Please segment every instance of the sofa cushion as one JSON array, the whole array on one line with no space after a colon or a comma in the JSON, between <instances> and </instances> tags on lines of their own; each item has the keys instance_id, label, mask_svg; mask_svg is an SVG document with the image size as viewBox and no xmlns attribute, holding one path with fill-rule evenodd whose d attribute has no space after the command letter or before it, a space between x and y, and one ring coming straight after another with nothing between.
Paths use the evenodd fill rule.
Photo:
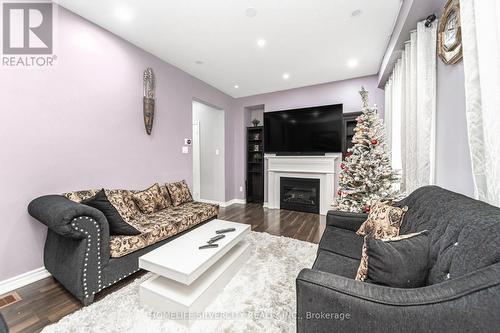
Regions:
<instances>
[{"instance_id":1,"label":"sofa cushion","mask_svg":"<svg viewBox=\"0 0 500 333\"><path fill-rule=\"evenodd\" d=\"M97 209L103 213L106 218L108 222L110 235L137 235L141 233L132 226L124 221L118 212L115 208L109 201L106 195L104 190L100 190L95 196L84 200L81 203L92 207Z\"/></svg>"},{"instance_id":2,"label":"sofa cushion","mask_svg":"<svg viewBox=\"0 0 500 333\"><path fill-rule=\"evenodd\" d=\"M327 251L320 250L313 265L313 269L342 276L344 277L351 278L355 275L359 265L359 260L354 259L350 258Z\"/></svg>"},{"instance_id":3,"label":"sofa cushion","mask_svg":"<svg viewBox=\"0 0 500 333\"><path fill-rule=\"evenodd\" d=\"M181 205L176 207L169 207L170 215L173 220L178 224L179 232L183 231L201 222L212 218L218 216L219 207L218 205L192 201Z\"/></svg>"},{"instance_id":4,"label":"sofa cushion","mask_svg":"<svg viewBox=\"0 0 500 333\"><path fill-rule=\"evenodd\" d=\"M367 219L360 227L356 233L358 235L367 237L369 235L376 239L398 236L401 223L404 215L409 208L405 206L401 208L392 206L385 202L377 202L371 209ZM368 260L366 245L366 240L362 247L360 263L356 274L355 279L359 281L366 281L368 266L367 258Z\"/></svg>"},{"instance_id":5,"label":"sofa cushion","mask_svg":"<svg viewBox=\"0 0 500 333\"><path fill-rule=\"evenodd\" d=\"M136 236L110 236L110 249L111 257L120 257L146 247L150 245L173 236L185 230L211 218L216 217L218 213L218 206L210 204L197 202L191 202L175 207L169 207L156 213L145 215L139 215L129 223L142 233Z\"/></svg>"},{"instance_id":6,"label":"sofa cushion","mask_svg":"<svg viewBox=\"0 0 500 333\"><path fill-rule=\"evenodd\" d=\"M140 211L136 205L133 200L131 191L119 189L114 190L105 190L106 195L111 204L114 206L122 218L125 222L130 223L134 219L142 213Z\"/></svg>"},{"instance_id":7,"label":"sofa cushion","mask_svg":"<svg viewBox=\"0 0 500 333\"><path fill-rule=\"evenodd\" d=\"M404 235L378 240L370 236L365 236L366 251L368 267L367 268L367 281L374 283L397 288L415 288L425 286L428 274L429 262L429 234L427 230L421 232Z\"/></svg>"},{"instance_id":8,"label":"sofa cushion","mask_svg":"<svg viewBox=\"0 0 500 333\"><path fill-rule=\"evenodd\" d=\"M356 233L361 236L365 236L372 233L377 239L399 235L399 230L402 219L409 207L395 207L385 202L376 202L371 209L367 219L360 227Z\"/></svg>"},{"instance_id":9,"label":"sofa cushion","mask_svg":"<svg viewBox=\"0 0 500 333\"><path fill-rule=\"evenodd\" d=\"M161 193L164 197L167 202L167 207L172 205L171 199L165 184L164 185L160 185L160 191Z\"/></svg>"},{"instance_id":10,"label":"sofa cushion","mask_svg":"<svg viewBox=\"0 0 500 333\"><path fill-rule=\"evenodd\" d=\"M335 253L354 259L359 260L361 257L361 251L363 244L363 238L352 231L331 226L328 226L325 230L319 244L319 249Z\"/></svg>"},{"instance_id":11,"label":"sofa cushion","mask_svg":"<svg viewBox=\"0 0 500 333\"><path fill-rule=\"evenodd\" d=\"M166 184L166 187L169 193L172 203L173 206L178 206L184 203L190 202L194 201L193 200L191 193L187 184L184 180L181 180L183 181Z\"/></svg>"},{"instance_id":12,"label":"sofa cushion","mask_svg":"<svg viewBox=\"0 0 500 333\"><path fill-rule=\"evenodd\" d=\"M419 189L397 204L398 206L407 205L409 209L405 216L399 233L404 234L421 231L427 229L430 234L430 268L428 280L428 284L433 284L458 277L496 263L500 261L500 208L492 206L480 201L434 186L427 186Z\"/></svg>"},{"instance_id":13,"label":"sofa cushion","mask_svg":"<svg viewBox=\"0 0 500 333\"><path fill-rule=\"evenodd\" d=\"M89 190L83 190L63 193L62 195L72 201L79 203L84 200L92 197L96 195L100 190L101 189L91 189Z\"/></svg>"},{"instance_id":14,"label":"sofa cushion","mask_svg":"<svg viewBox=\"0 0 500 333\"><path fill-rule=\"evenodd\" d=\"M145 190L132 193L132 197L137 206L143 214L151 214L167 208L169 204L162 193L158 184L155 184L149 188Z\"/></svg>"}]
</instances>

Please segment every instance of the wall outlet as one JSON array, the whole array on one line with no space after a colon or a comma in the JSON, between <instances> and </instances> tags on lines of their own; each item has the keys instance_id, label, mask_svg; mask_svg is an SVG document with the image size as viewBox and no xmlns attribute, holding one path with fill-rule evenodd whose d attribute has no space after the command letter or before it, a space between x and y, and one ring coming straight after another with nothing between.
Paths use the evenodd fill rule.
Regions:
<instances>
[{"instance_id":1,"label":"wall outlet","mask_svg":"<svg viewBox=\"0 0 500 333\"><path fill-rule=\"evenodd\" d=\"M240 192L243 192L243 187L241 185L239 188Z\"/></svg>"},{"instance_id":2,"label":"wall outlet","mask_svg":"<svg viewBox=\"0 0 500 333\"><path fill-rule=\"evenodd\" d=\"M182 154L188 154L189 152L189 147L187 146L183 146L182 149Z\"/></svg>"}]
</instances>

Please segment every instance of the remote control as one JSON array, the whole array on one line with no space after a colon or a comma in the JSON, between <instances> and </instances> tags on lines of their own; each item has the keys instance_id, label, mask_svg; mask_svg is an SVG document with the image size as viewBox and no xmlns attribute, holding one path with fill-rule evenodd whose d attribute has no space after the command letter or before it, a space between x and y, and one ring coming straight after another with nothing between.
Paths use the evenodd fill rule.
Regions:
<instances>
[{"instance_id":1,"label":"remote control","mask_svg":"<svg viewBox=\"0 0 500 333\"><path fill-rule=\"evenodd\" d=\"M226 229L217 230L216 233L217 234L221 234L235 231L235 228L228 228Z\"/></svg>"},{"instance_id":2,"label":"remote control","mask_svg":"<svg viewBox=\"0 0 500 333\"><path fill-rule=\"evenodd\" d=\"M221 235L223 234L216 236L210 239L210 240L206 243L211 244L225 237L225 235Z\"/></svg>"},{"instance_id":3,"label":"remote control","mask_svg":"<svg viewBox=\"0 0 500 333\"><path fill-rule=\"evenodd\" d=\"M213 248L217 248L218 246L218 244L207 244L209 245L204 245L199 247L199 249L204 249Z\"/></svg>"}]
</instances>

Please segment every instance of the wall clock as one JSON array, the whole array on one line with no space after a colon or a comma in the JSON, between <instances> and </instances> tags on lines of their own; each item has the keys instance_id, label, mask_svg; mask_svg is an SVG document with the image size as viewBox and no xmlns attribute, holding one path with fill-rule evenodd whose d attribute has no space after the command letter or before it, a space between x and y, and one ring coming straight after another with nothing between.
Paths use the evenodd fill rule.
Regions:
<instances>
[{"instance_id":1,"label":"wall clock","mask_svg":"<svg viewBox=\"0 0 500 333\"><path fill-rule=\"evenodd\" d=\"M438 51L439 55L445 64L456 64L461 60L463 56L461 31L460 10L460 5L459 0L448 0L445 6L444 11L439 24L438 35Z\"/></svg>"}]
</instances>

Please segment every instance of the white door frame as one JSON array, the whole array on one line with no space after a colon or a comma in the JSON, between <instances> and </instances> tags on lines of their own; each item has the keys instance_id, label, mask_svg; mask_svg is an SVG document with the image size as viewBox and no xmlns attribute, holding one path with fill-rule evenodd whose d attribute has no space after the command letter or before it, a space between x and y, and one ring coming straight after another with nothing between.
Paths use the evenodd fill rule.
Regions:
<instances>
[{"instance_id":1,"label":"white door frame","mask_svg":"<svg viewBox=\"0 0 500 333\"><path fill-rule=\"evenodd\" d=\"M192 126L193 126L192 150L193 156L193 199L197 201L201 200L200 199L201 183L201 172L200 149L200 126L199 122L193 122Z\"/></svg>"}]
</instances>

